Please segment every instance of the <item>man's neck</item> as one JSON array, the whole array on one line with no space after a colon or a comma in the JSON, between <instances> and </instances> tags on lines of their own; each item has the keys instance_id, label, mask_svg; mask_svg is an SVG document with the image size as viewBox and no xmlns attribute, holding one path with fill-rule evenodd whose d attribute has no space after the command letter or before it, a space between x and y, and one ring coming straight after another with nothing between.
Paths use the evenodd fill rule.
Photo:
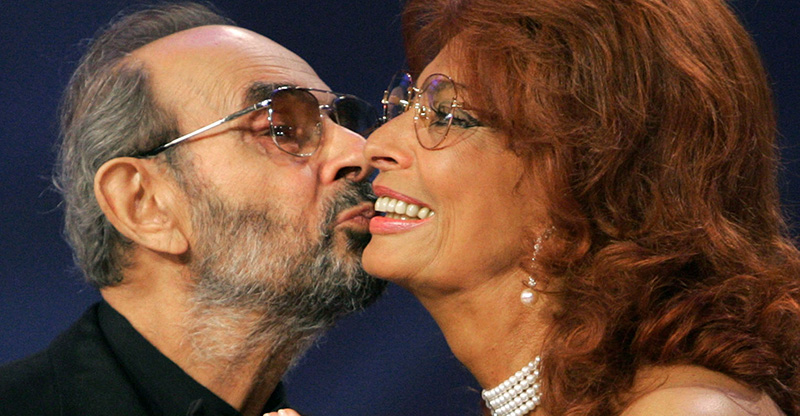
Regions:
<instances>
[{"instance_id":1,"label":"man's neck","mask_svg":"<svg viewBox=\"0 0 800 416\"><path fill-rule=\"evenodd\" d=\"M193 333L198 328L192 328L193 316L197 311L184 284L176 281L175 276L171 279L159 279L151 274L147 279L139 279L135 276L127 276L121 285L101 289L102 296L111 306L127 319L143 337L196 381L246 416L258 415L287 369L297 351L289 350L298 347L285 342L282 346L272 345L263 337L263 344L245 351L237 351L238 347L248 339L247 321L251 318L231 316L229 310L218 311L217 317L212 311L206 311L202 318L223 323L202 334ZM216 360L214 348L226 351L225 357ZM202 349L204 345L213 347L210 352Z\"/></svg>"}]
</instances>

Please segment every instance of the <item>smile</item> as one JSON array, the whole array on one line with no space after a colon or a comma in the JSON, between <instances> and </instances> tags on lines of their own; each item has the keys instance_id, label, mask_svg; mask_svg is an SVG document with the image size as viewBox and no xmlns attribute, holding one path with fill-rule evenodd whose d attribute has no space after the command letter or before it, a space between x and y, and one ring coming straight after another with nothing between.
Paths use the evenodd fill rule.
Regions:
<instances>
[{"instance_id":1,"label":"smile","mask_svg":"<svg viewBox=\"0 0 800 416\"><path fill-rule=\"evenodd\" d=\"M386 196L382 196L377 199L374 206L374 211L385 213L385 217L393 219L406 220L419 220L433 217L436 213L427 207L424 207Z\"/></svg>"}]
</instances>

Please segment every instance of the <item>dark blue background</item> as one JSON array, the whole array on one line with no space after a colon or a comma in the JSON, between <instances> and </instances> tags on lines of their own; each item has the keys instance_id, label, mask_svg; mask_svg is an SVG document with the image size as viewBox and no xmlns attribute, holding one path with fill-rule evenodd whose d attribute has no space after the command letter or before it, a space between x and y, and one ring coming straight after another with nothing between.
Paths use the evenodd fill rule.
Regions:
<instances>
[{"instance_id":1,"label":"dark blue background","mask_svg":"<svg viewBox=\"0 0 800 416\"><path fill-rule=\"evenodd\" d=\"M79 56L82 42L131 2L121 1L41 1L5 0L0 5L0 191L0 364L39 350L80 315L86 306L100 298L94 290L87 288L73 268L69 249L60 237L61 221L58 196L48 188L57 134L56 105ZM476 413L478 397L474 381L453 357L433 322L410 294L392 285L384 298L364 313L346 318L286 377L291 399L297 407L317 416L467 415ZM216 1L220 9L242 25L272 38L305 58L334 90L351 92L377 103L388 78L403 65L399 18L401 0L277 0L241 1ZM787 213L795 217L800 196L800 117L795 109L800 93L796 64L800 55L798 28L800 4L797 0L742 0L734 3L758 44L771 75L778 105L784 169L781 173L781 187Z\"/></svg>"}]
</instances>

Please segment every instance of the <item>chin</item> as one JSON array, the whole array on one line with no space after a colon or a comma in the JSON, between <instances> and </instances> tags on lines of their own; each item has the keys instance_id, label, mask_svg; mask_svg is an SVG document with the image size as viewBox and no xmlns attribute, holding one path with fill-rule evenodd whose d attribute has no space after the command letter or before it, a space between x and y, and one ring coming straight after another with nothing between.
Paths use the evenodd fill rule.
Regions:
<instances>
[{"instance_id":1,"label":"chin","mask_svg":"<svg viewBox=\"0 0 800 416\"><path fill-rule=\"evenodd\" d=\"M363 251L361 262L364 269L367 273L377 278L401 285L402 286L407 286L407 281L410 274L408 271L408 264L402 260L402 256L397 256L392 254L397 254L397 250L387 250L380 248L373 238Z\"/></svg>"},{"instance_id":2,"label":"chin","mask_svg":"<svg viewBox=\"0 0 800 416\"><path fill-rule=\"evenodd\" d=\"M378 278L382 278L381 272L381 268L380 255L376 251L375 247L376 243L373 240L363 249L361 263L362 261L362 266L367 273Z\"/></svg>"}]
</instances>

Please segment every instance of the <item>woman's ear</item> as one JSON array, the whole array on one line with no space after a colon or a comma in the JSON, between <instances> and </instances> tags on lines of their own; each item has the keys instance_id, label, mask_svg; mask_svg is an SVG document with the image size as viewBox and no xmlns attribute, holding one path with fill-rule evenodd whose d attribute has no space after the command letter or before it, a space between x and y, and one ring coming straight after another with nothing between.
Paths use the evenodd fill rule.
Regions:
<instances>
[{"instance_id":1,"label":"woman's ear","mask_svg":"<svg viewBox=\"0 0 800 416\"><path fill-rule=\"evenodd\" d=\"M187 238L189 230L183 229L187 224L185 220L186 205L182 203L182 195L177 194L176 188L165 176L164 170L151 160L123 157L112 159L101 166L95 176L94 185L95 198L106 217L119 232L139 245L158 252L178 255L183 254L188 250L189 242Z\"/></svg>"}]
</instances>

